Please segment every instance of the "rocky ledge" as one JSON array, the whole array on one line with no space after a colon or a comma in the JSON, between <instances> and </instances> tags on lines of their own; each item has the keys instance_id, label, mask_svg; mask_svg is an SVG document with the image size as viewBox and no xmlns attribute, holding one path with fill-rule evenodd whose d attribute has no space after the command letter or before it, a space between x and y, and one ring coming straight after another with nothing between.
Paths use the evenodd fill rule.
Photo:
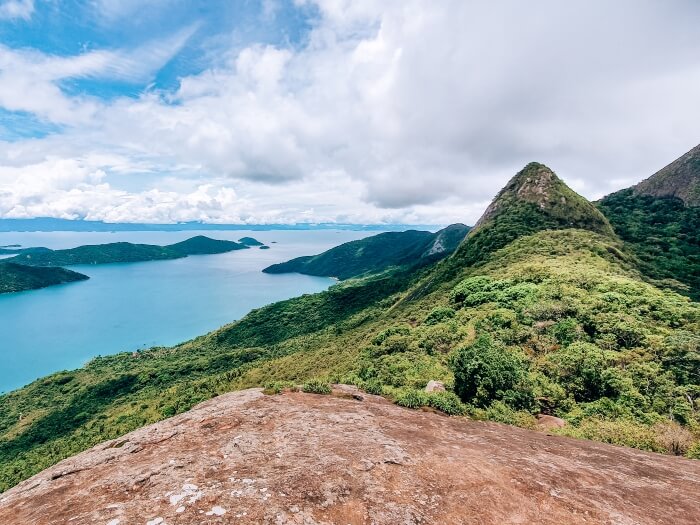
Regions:
<instances>
[{"instance_id":1,"label":"rocky ledge","mask_svg":"<svg viewBox=\"0 0 700 525\"><path fill-rule=\"evenodd\" d=\"M0 495L0 524L162 525L231 523L298 524L503 524L514 523L561 524L700 524L700 462L561 437L510 427L400 408L383 399L338 386L332 396L297 393L267 396L257 389L232 393L209 400L188 412L131 433L66 460Z\"/></svg>"}]
</instances>

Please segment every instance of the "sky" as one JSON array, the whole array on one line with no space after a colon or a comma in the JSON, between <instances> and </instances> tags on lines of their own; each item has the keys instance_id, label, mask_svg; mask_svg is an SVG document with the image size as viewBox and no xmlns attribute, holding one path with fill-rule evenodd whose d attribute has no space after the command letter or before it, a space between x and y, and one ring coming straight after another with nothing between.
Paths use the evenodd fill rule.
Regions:
<instances>
[{"instance_id":1,"label":"sky","mask_svg":"<svg viewBox=\"0 0 700 525\"><path fill-rule=\"evenodd\" d=\"M531 1L407 0L0 0L0 218L52 217L116 222L313 223L474 224L495 193L530 160L545 163L580 194L593 200L644 179L700 142L700 3L695 0L535 0Z\"/></svg>"}]
</instances>

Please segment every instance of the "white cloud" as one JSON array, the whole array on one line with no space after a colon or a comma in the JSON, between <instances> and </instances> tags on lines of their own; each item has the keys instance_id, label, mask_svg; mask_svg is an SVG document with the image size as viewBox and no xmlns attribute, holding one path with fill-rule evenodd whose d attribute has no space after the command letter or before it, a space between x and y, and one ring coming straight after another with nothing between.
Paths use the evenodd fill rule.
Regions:
<instances>
[{"instance_id":1,"label":"white cloud","mask_svg":"<svg viewBox=\"0 0 700 525\"><path fill-rule=\"evenodd\" d=\"M120 99L110 103L66 95L57 88L57 79L83 77L147 78L185 44L193 28L151 52L95 51L66 60L0 48L0 106L28 111L55 122L72 124L63 134L38 141L0 146L0 158L28 180L38 175L35 167L50 158L72 161L91 155L92 165L80 164L87 173L109 172L111 181L74 181L34 206L10 196L0 200L0 213L63 213L106 218L95 203L105 207L111 220L176 219L183 216L215 221L286 222L299 220L373 222L474 222L487 202L514 172L533 159L547 163L586 196L595 197L642 179L698 142L700 66L695 53L700 46L700 34L694 25L700 6L692 2L661 3L641 0L524 3L516 0L494 4L448 0L427 3L422 1L317 0L319 15L304 47L293 49L253 44L243 49L221 49L215 67L184 78L175 93L147 92L137 100ZM120 189L118 174L131 170L185 178L184 187L166 191L164 178L151 184L151 189L137 192ZM5 195L23 195L17 178L4 184Z\"/></svg>"},{"instance_id":2,"label":"white cloud","mask_svg":"<svg viewBox=\"0 0 700 525\"><path fill-rule=\"evenodd\" d=\"M0 3L0 20L7 20L18 19L29 20L34 12L34 0L6 0Z\"/></svg>"}]
</instances>

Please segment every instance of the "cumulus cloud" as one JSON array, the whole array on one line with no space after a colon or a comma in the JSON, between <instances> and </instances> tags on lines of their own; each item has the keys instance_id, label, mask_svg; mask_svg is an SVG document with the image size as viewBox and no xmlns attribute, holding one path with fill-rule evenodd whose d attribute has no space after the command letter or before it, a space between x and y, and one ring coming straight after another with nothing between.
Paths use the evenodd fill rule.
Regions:
<instances>
[{"instance_id":1,"label":"cumulus cloud","mask_svg":"<svg viewBox=\"0 0 700 525\"><path fill-rule=\"evenodd\" d=\"M357 222L474 222L492 195L525 163L535 160L547 163L580 192L592 199L640 180L698 143L700 65L696 57L700 36L695 26L700 6L688 0L662 3L644 0L527 3L513 0L496 4L455 0L436 1L299 0L299 4L314 4L318 14L304 44L294 48L258 44L219 50L216 61L202 72L184 77L174 92L147 91L137 99L120 99L107 103L64 94L55 79L71 76L132 74L139 79L147 77L175 51L166 52L140 71L121 52L97 51L61 60L0 48L0 106L27 111L70 126L60 135L24 144L0 145L0 156L19 176L1 186L0 213L62 213L94 217L101 213L92 203L110 208L110 220L176 219L182 216L216 221L279 222L339 220ZM163 191L158 183L142 193L118 189L118 178L73 181L77 195L62 187L36 207L19 208L20 181L37 176L35 168L51 156L68 162L84 157L86 151L106 159L86 172L124 173L132 169L200 179L202 189ZM179 50L189 36L185 33L163 49ZM44 71L39 78L15 73Z\"/></svg>"},{"instance_id":2,"label":"cumulus cloud","mask_svg":"<svg viewBox=\"0 0 700 525\"><path fill-rule=\"evenodd\" d=\"M15 19L20 19L29 20L34 12L34 0L6 0L0 3L0 20Z\"/></svg>"}]
</instances>

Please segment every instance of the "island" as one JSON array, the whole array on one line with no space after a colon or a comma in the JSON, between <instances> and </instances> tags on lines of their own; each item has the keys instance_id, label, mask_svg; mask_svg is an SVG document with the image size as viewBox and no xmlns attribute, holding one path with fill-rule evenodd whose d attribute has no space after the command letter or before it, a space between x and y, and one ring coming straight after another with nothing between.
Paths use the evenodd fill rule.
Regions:
<instances>
[{"instance_id":1,"label":"island","mask_svg":"<svg viewBox=\"0 0 700 525\"><path fill-rule=\"evenodd\" d=\"M48 248L38 247L15 249L6 248L0 249L0 254L9 254L14 256L0 260L0 294L42 288L54 285L84 280L90 278L84 274L63 268L65 266L139 262L178 259L193 255L201 255L218 254L251 248L248 244L233 241L213 239L205 236L195 236L184 241L164 246L121 242L93 245L86 245L68 249L54 250ZM248 238L249 243L256 242L261 249L266 246L254 239Z\"/></svg>"},{"instance_id":2,"label":"island","mask_svg":"<svg viewBox=\"0 0 700 525\"><path fill-rule=\"evenodd\" d=\"M70 270L58 267L34 267L20 264L10 263L2 263L0 266L0 294L7 293L38 289L50 286L85 280L90 279L86 275Z\"/></svg>"},{"instance_id":3,"label":"island","mask_svg":"<svg viewBox=\"0 0 700 525\"><path fill-rule=\"evenodd\" d=\"M204 236L196 236L183 241L165 246L120 242L97 245L85 245L74 248L57 250L31 248L20 250L16 256L6 260L19 264L34 266L61 266L137 262L177 259L193 255L219 254L237 250L248 249L248 245L232 241L214 239Z\"/></svg>"}]
</instances>

